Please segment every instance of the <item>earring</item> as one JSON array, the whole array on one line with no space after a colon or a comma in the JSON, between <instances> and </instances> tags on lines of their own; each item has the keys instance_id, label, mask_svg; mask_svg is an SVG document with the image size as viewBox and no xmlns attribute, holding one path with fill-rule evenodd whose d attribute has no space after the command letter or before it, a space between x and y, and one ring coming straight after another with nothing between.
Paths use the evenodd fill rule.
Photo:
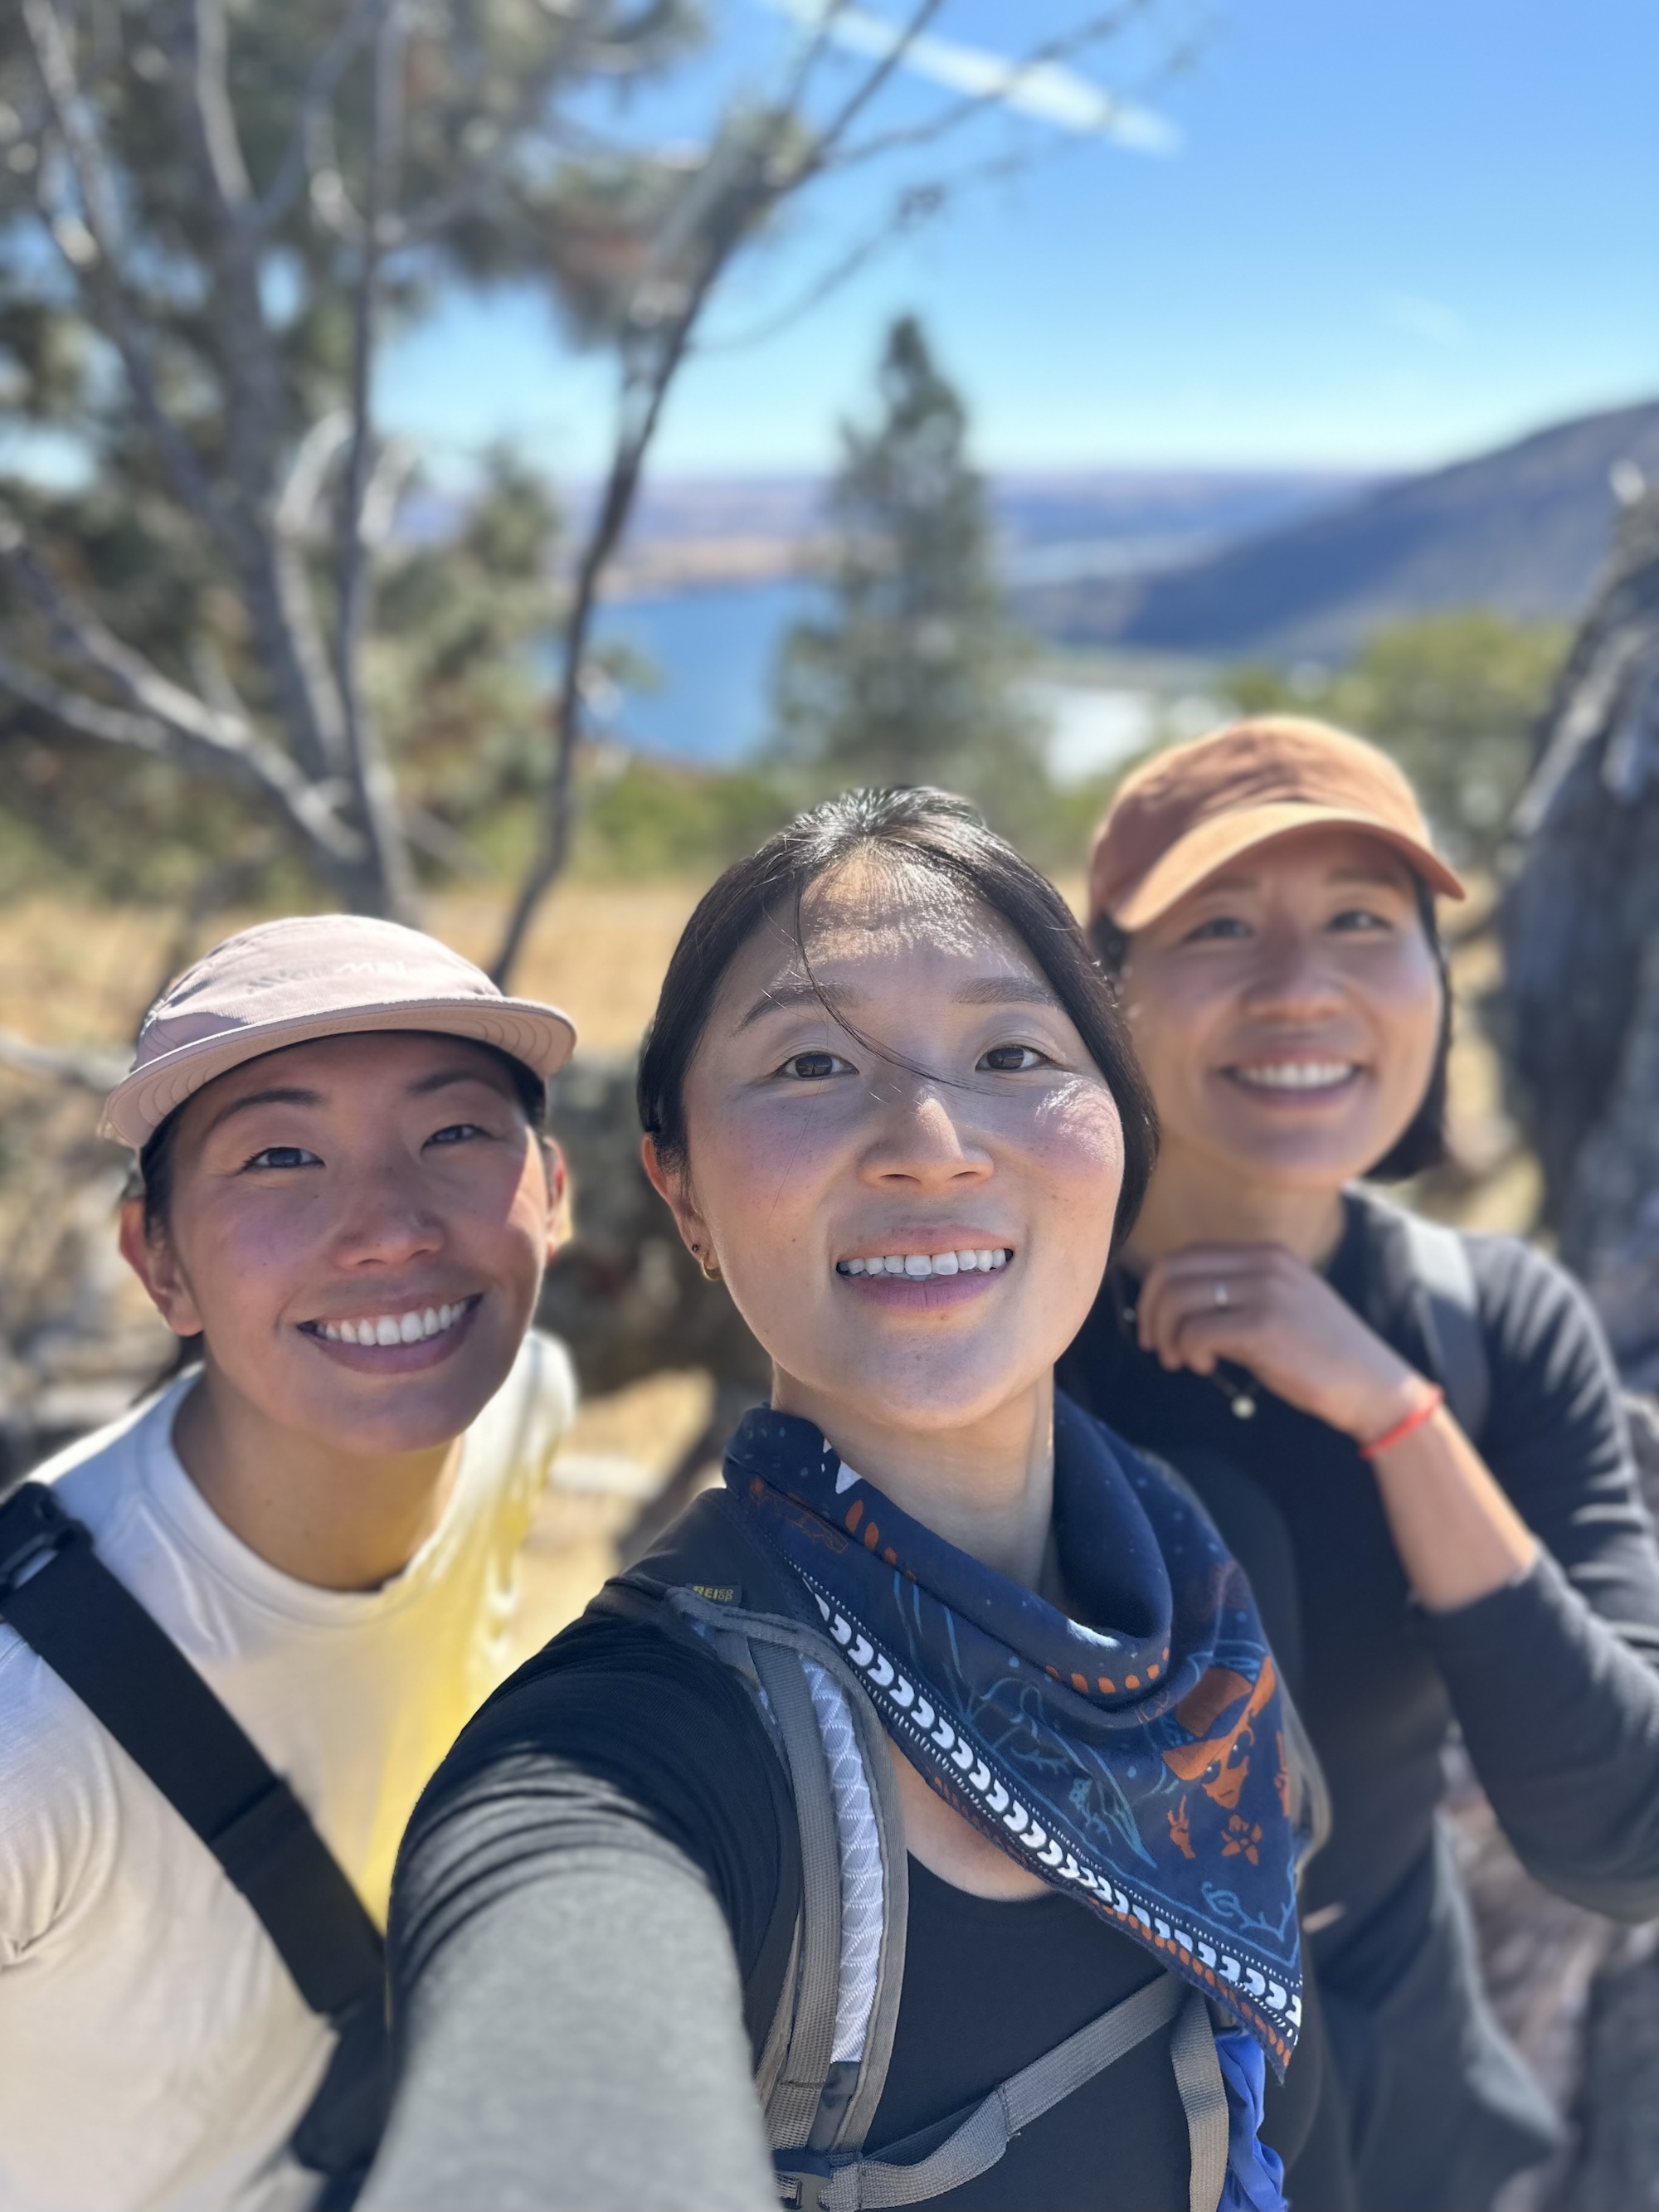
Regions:
<instances>
[{"instance_id":1,"label":"earring","mask_svg":"<svg viewBox=\"0 0 1659 2212\"><path fill-rule=\"evenodd\" d=\"M710 1258L701 1262L702 1274L706 1279L711 1282L718 1282L724 1279L717 1261Z\"/></svg>"}]
</instances>

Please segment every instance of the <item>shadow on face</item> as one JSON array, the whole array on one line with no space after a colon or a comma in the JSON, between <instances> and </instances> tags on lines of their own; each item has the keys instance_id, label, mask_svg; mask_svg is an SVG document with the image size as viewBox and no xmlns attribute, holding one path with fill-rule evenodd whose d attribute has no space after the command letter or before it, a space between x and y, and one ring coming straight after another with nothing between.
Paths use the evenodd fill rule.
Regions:
<instances>
[{"instance_id":1,"label":"shadow on face","mask_svg":"<svg viewBox=\"0 0 1659 2212\"><path fill-rule=\"evenodd\" d=\"M753 931L726 971L690 1070L685 1089L686 1158L678 1173L655 1175L694 1249L715 1257L742 1314L771 1356L795 1407L851 1405L892 1426L938 1429L978 1419L1043 1380L1086 1315L1105 1267L1123 1171L1123 1129L1109 1086L1041 966L1013 927L967 890L921 864L866 852L821 876L803 898L800 931L774 917Z\"/></svg>"},{"instance_id":2,"label":"shadow on face","mask_svg":"<svg viewBox=\"0 0 1659 2212\"><path fill-rule=\"evenodd\" d=\"M1312 830L1290 834L1241 857L1133 937L1121 973L1123 1004L1139 1058L1152 1085L1163 1130L1159 1182L1185 1176L1235 1178L1300 1190L1336 1189L1387 1155L1417 1114L1436 1066L1445 1008L1439 963L1425 932L1417 881L1407 863L1386 842L1358 831Z\"/></svg>"},{"instance_id":3,"label":"shadow on face","mask_svg":"<svg viewBox=\"0 0 1659 2212\"><path fill-rule=\"evenodd\" d=\"M206 1086L182 1109L171 1137L165 1218L145 1223L142 1201L131 1201L123 1219L122 1248L167 1321L180 1335L203 1335L209 1387L254 1419L359 1454L401 1454L447 1442L465 1429L506 1377L531 1316L562 1200L562 1165L531 1127L513 1074L498 1054L466 1041L416 1032L386 1032L313 1041L252 1060Z\"/></svg>"}]
</instances>

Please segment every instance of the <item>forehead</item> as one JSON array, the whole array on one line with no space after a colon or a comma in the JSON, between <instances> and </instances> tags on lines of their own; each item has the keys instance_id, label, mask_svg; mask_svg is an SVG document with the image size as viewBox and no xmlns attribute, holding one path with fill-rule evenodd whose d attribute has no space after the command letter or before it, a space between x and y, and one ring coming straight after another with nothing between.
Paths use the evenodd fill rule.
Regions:
<instances>
[{"instance_id":1,"label":"forehead","mask_svg":"<svg viewBox=\"0 0 1659 2212\"><path fill-rule=\"evenodd\" d=\"M757 991L814 980L842 992L902 984L905 976L947 967L1012 974L1042 981L1041 969L1015 928L966 886L921 861L883 854L855 856L814 881L802 898L799 939L793 915L769 915L734 961L720 994L727 1009L740 1018Z\"/></svg>"},{"instance_id":2,"label":"forehead","mask_svg":"<svg viewBox=\"0 0 1659 2212\"><path fill-rule=\"evenodd\" d=\"M193 1125L204 1127L220 1117L227 1108L269 1092L307 1092L325 1107L349 1103L356 1097L412 1088L447 1077L478 1079L507 1094L514 1088L507 1071L488 1048L467 1039L422 1031L361 1032L308 1041L249 1060L207 1085L189 1101L186 1110Z\"/></svg>"}]
</instances>

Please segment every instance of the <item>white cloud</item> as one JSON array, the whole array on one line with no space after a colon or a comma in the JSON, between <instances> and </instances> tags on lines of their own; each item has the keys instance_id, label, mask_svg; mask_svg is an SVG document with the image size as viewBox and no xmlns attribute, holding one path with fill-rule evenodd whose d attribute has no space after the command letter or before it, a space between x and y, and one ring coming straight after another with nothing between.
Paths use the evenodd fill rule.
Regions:
<instances>
[{"instance_id":1,"label":"white cloud","mask_svg":"<svg viewBox=\"0 0 1659 2212\"><path fill-rule=\"evenodd\" d=\"M1103 136L1130 150L1153 155L1173 155L1182 143L1176 125L1150 110L1122 101L1077 71L1056 63L1023 64L1017 59L922 33L905 45L899 67L907 72L964 95L997 102L1014 112L1077 134ZM845 51L877 61L894 53L903 40L902 27L859 7L832 7L832 0L763 0L763 3L815 31L823 27L830 41Z\"/></svg>"},{"instance_id":2,"label":"white cloud","mask_svg":"<svg viewBox=\"0 0 1659 2212\"><path fill-rule=\"evenodd\" d=\"M1465 319L1458 311L1441 302L1416 294L1392 293L1383 296L1379 303L1383 318L1401 330L1443 347L1460 343L1468 331Z\"/></svg>"}]
</instances>

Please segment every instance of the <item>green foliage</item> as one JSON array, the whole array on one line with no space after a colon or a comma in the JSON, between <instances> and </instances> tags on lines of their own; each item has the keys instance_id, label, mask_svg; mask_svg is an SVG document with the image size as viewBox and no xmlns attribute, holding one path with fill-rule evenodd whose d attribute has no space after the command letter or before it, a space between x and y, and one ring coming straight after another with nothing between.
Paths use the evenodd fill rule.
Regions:
<instances>
[{"instance_id":1,"label":"green foliage","mask_svg":"<svg viewBox=\"0 0 1659 2212\"><path fill-rule=\"evenodd\" d=\"M763 769L712 769L638 757L626 759L616 771L601 759L591 771L574 851L576 872L589 878L711 877L757 845L793 812L799 797L787 782Z\"/></svg>"},{"instance_id":2,"label":"green foliage","mask_svg":"<svg viewBox=\"0 0 1659 2212\"><path fill-rule=\"evenodd\" d=\"M1290 712L1315 714L1369 738L1392 754L1407 773L1448 851L1461 862L1477 866L1490 864L1529 771L1535 733L1571 636L1565 625L1519 623L1486 610L1473 609L1416 618L1378 631L1346 668L1280 670L1260 665L1234 669L1221 687L1243 714Z\"/></svg>"},{"instance_id":3,"label":"green foliage","mask_svg":"<svg viewBox=\"0 0 1659 2212\"><path fill-rule=\"evenodd\" d=\"M1011 687L1027 655L1008 619L994 570L990 527L981 481L968 462L964 405L933 362L919 324L905 317L890 329L879 372L880 414L872 426L843 430L843 459L830 499L836 546L829 577L832 606L825 620L799 624L786 641L775 674L776 755L824 789L860 783L939 783L973 796L1003 830L1017 834L1030 817L1044 781L1035 728L1016 703Z\"/></svg>"},{"instance_id":4,"label":"green foliage","mask_svg":"<svg viewBox=\"0 0 1659 2212\"><path fill-rule=\"evenodd\" d=\"M548 740L548 683L533 654L553 625L557 600L549 577L559 535L559 514L544 482L499 452L488 457L482 484L447 530L414 543L394 542L383 559L376 623L367 652L368 684L424 873L477 872L482 853L496 842L495 819L534 789ZM66 741L32 710L0 699L0 891L75 885L95 896L138 900L188 897L207 865L221 872L236 898L307 895L307 876L296 854L235 793L155 757ZM177 616L138 563L128 569L119 530L101 527L102 495L97 493L75 503L82 559L99 564L108 596L124 600L129 632L171 635L174 658L189 659Z\"/></svg>"},{"instance_id":5,"label":"green foliage","mask_svg":"<svg viewBox=\"0 0 1659 2212\"><path fill-rule=\"evenodd\" d=\"M132 704L114 657L76 647L10 568L0 597L6 656L35 680L0 691L0 889L68 871L120 896L173 896L207 864L258 871L268 849L300 884L321 874L353 902L392 896L397 869L383 851L351 860L303 827L325 815L362 830L349 773L375 784L340 736L343 670L361 665L423 868L465 859L448 831L510 799L551 745L524 645L556 614L546 579L556 523L545 490L497 459L468 518L442 544L368 546L374 581L362 649L342 636L343 539L354 535L347 459L373 165L376 24L388 11L342 0L77 0L75 4L0 9L0 429L9 431L0 495L54 586L180 693L245 724L311 787L311 815L289 811L221 752L153 726L150 756L89 726L100 710ZM658 154L629 131L605 144L597 125L616 89L678 64L702 36L693 0L447 0L440 10L404 5L380 40L398 117L371 325L383 337L410 328L459 283L538 283L578 333L609 343L665 208L684 200L690 156ZM370 429L368 507L382 515L403 460ZM579 273L553 251L567 216L586 258ZM42 684L85 705L76 731L53 713ZM574 137L560 108L589 111Z\"/></svg>"}]
</instances>

